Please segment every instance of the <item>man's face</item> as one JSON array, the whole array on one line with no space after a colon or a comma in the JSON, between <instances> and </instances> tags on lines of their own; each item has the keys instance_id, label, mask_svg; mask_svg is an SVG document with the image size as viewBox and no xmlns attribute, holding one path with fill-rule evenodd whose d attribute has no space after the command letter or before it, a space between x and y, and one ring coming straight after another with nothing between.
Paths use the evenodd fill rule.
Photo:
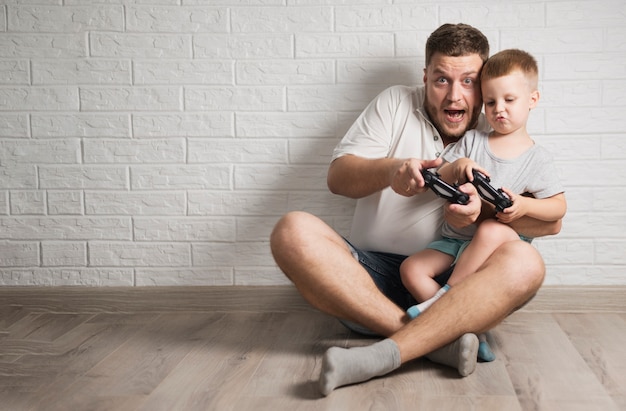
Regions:
<instances>
[{"instance_id":1,"label":"man's face","mask_svg":"<svg viewBox=\"0 0 626 411\"><path fill-rule=\"evenodd\" d=\"M475 127L480 113L482 104L479 77L481 68L483 63L478 54L455 57L447 56L437 52L432 58L429 65L424 69L424 83L426 87L425 108L432 122L439 132L446 145L456 141L468 130Z\"/></svg>"}]
</instances>

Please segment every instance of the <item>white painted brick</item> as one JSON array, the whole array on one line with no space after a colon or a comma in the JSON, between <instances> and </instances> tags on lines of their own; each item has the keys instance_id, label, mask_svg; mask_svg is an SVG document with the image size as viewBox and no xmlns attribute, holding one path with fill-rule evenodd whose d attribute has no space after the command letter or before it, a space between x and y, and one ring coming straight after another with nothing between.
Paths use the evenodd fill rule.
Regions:
<instances>
[{"instance_id":1,"label":"white painted brick","mask_svg":"<svg viewBox=\"0 0 626 411\"><path fill-rule=\"evenodd\" d=\"M235 189L252 190L272 190L278 188L285 190L300 190L304 188L311 190L327 190L326 181L327 166L273 166L269 165L265 166L235 166Z\"/></svg>"},{"instance_id":2,"label":"white painted brick","mask_svg":"<svg viewBox=\"0 0 626 411\"><path fill-rule=\"evenodd\" d=\"M79 109L78 89L75 87L8 87L6 88L0 88L0 110L6 111L25 110L44 111L73 110L75 111Z\"/></svg>"},{"instance_id":3,"label":"white painted brick","mask_svg":"<svg viewBox=\"0 0 626 411\"><path fill-rule=\"evenodd\" d=\"M235 243L211 243L206 242L202 243L192 243L192 251L193 267L233 267L238 264L237 262L239 258Z\"/></svg>"},{"instance_id":4,"label":"white painted brick","mask_svg":"<svg viewBox=\"0 0 626 411\"><path fill-rule=\"evenodd\" d=\"M19 85L30 84L30 74L28 61L24 60L8 60L6 61L0 61L0 84Z\"/></svg>"},{"instance_id":5,"label":"white painted brick","mask_svg":"<svg viewBox=\"0 0 626 411\"><path fill-rule=\"evenodd\" d=\"M285 93L283 87L187 87L185 90L185 106L186 110L194 111L217 110L270 111L282 111L285 106Z\"/></svg>"},{"instance_id":6,"label":"white painted brick","mask_svg":"<svg viewBox=\"0 0 626 411\"><path fill-rule=\"evenodd\" d=\"M77 84L81 85L100 84L120 84L127 85L131 84L131 68L130 61L123 60L84 59L78 60L37 60L33 61L32 67L33 84L38 85Z\"/></svg>"},{"instance_id":7,"label":"white painted brick","mask_svg":"<svg viewBox=\"0 0 626 411\"><path fill-rule=\"evenodd\" d=\"M196 267L189 269L175 269L171 268L165 269L140 268L136 269L136 286L225 286L234 284L234 277L232 268Z\"/></svg>"},{"instance_id":8,"label":"white painted brick","mask_svg":"<svg viewBox=\"0 0 626 411\"><path fill-rule=\"evenodd\" d=\"M279 33L237 34L226 34L212 33L210 34L196 34L193 38L193 53L196 58L229 59L239 59L258 58L263 59L290 58L294 56L292 35L287 33L283 34Z\"/></svg>"},{"instance_id":9,"label":"white painted brick","mask_svg":"<svg viewBox=\"0 0 626 411\"><path fill-rule=\"evenodd\" d=\"M236 216L243 215L255 215L260 216L269 214L276 215L282 215L288 211L288 193L284 192L221 192L199 191L188 191L188 211L189 215L226 216L232 215Z\"/></svg>"},{"instance_id":10,"label":"white painted brick","mask_svg":"<svg viewBox=\"0 0 626 411\"><path fill-rule=\"evenodd\" d=\"M0 269L0 285L18 285L22 286L26 285L39 286L133 286L133 270L120 268L66 268L45 268L11 269Z\"/></svg>"},{"instance_id":11,"label":"white painted brick","mask_svg":"<svg viewBox=\"0 0 626 411\"><path fill-rule=\"evenodd\" d=\"M170 7L148 6L133 6L131 5L126 7L126 30L130 32L163 32L174 33L197 32L229 32L228 9L219 7L200 7L176 6Z\"/></svg>"},{"instance_id":12,"label":"white painted brick","mask_svg":"<svg viewBox=\"0 0 626 411\"><path fill-rule=\"evenodd\" d=\"M31 140L18 139L16 140L4 140L0 141L0 160L6 164L77 164L80 160L80 141L77 139L69 139Z\"/></svg>"},{"instance_id":13,"label":"white painted brick","mask_svg":"<svg viewBox=\"0 0 626 411\"><path fill-rule=\"evenodd\" d=\"M417 57L420 62L418 66L423 68L425 65L424 58L426 41L432 30L412 30L405 32L399 32L395 33L395 56L400 57Z\"/></svg>"},{"instance_id":14,"label":"white painted brick","mask_svg":"<svg viewBox=\"0 0 626 411\"><path fill-rule=\"evenodd\" d=\"M289 210L302 210L317 215L347 216L351 218L356 204L355 200L332 194L330 192L314 193L307 191L291 191L289 194Z\"/></svg>"},{"instance_id":15,"label":"white painted brick","mask_svg":"<svg viewBox=\"0 0 626 411\"><path fill-rule=\"evenodd\" d=\"M607 53L573 53L562 55L549 55L545 56L544 80L577 80L604 79L608 80L623 79L626 71L626 53Z\"/></svg>"},{"instance_id":16,"label":"white painted brick","mask_svg":"<svg viewBox=\"0 0 626 411\"><path fill-rule=\"evenodd\" d=\"M192 43L191 36L186 34L139 34L94 32L89 34L89 43L92 57L117 57L140 58L192 58Z\"/></svg>"},{"instance_id":17,"label":"white painted brick","mask_svg":"<svg viewBox=\"0 0 626 411\"><path fill-rule=\"evenodd\" d=\"M8 196L9 198L9 192L5 190L0 190L0 215L8 215L9 207L9 201Z\"/></svg>"},{"instance_id":18,"label":"white painted brick","mask_svg":"<svg viewBox=\"0 0 626 411\"><path fill-rule=\"evenodd\" d=\"M53 190L47 192L48 208L48 214L53 215L84 215L83 196L82 191L75 191Z\"/></svg>"},{"instance_id":19,"label":"white painted brick","mask_svg":"<svg viewBox=\"0 0 626 411\"><path fill-rule=\"evenodd\" d=\"M132 190L191 189L229 189L231 185L231 168L228 164L223 166L217 165L172 165L170 166L131 166L131 186Z\"/></svg>"},{"instance_id":20,"label":"white painted brick","mask_svg":"<svg viewBox=\"0 0 626 411\"><path fill-rule=\"evenodd\" d=\"M29 120L27 115L23 114L0 114L0 138L8 137L9 138L25 138L29 137Z\"/></svg>"},{"instance_id":21,"label":"white painted brick","mask_svg":"<svg viewBox=\"0 0 626 411\"><path fill-rule=\"evenodd\" d=\"M29 191L10 191L10 210L12 215L44 215L46 211L46 199L44 191L33 190Z\"/></svg>"},{"instance_id":22,"label":"white painted brick","mask_svg":"<svg viewBox=\"0 0 626 411\"><path fill-rule=\"evenodd\" d=\"M611 241L595 240L596 243L595 248L595 263L602 265L619 265L623 263L624 259L624 250L626 250L626 240L617 240Z\"/></svg>"},{"instance_id":23,"label":"white painted brick","mask_svg":"<svg viewBox=\"0 0 626 411\"><path fill-rule=\"evenodd\" d=\"M127 164L144 163L181 163L185 161L186 144L184 139L179 138L177 139L134 139L130 140L126 139L93 139L84 141L84 163L123 163Z\"/></svg>"},{"instance_id":24,"label":"white painted brick","mask_svg":"<svg viewBox=\"0 0 626 411\"><path fill-rule=\"evenodd\" d=\"M587 134L610 133L616 133L623 132L624 126L620 116L615 115L616 112L624 111L624 107L597 107L581 108L577 107L563 108L550 108L550 115L546 117L546 132L553 134L560 133L583 133Z\"/></svg>"},{"instance_id":25,"label":"white painted brick","mask_svg":"<svg viewBox=\"0 0 626 411\"><path fill-rule=\"evenodd\" d=\"M623 135L603 135L600 140L601 152L601 157L605 159L626 159L626 142Z\"/></svg>"},{"instance_id":26,"label":"white painted brick","mask_svg":"<svg viewBox=\"0 0 626 411\"><path fill-rule=\"evenodd\" d=\"M304 113L245 113L237 114L236 129L236 136L242 137L334 137L337 120L335 113L325 113L321 112L312 114Z\"/></svg>"},{"instance_id":27,"label":"white painted brick","mask_svg":"<svg viewBox=\"0 0 626 411\"><path fill-rule=\"evenodd\" d=\"M562 161L593 159L601 159L602 138L592 135L542 135L536 134L532 136L536 142L549 150L555 159Z\"/></svg>"},{"instance_id":28,"label":"white painted brick","mask_svg":"<svg viewBox=\"0 0 626 411\"><path fill-rule=\"evenodd\" d=\"M124 189L128 188L128 173L126 168L122 166L111 167L107 166L80 166L43 166L39 168L39 180L41 188L48 189L62 189L66 190L73 189Z\"/></svg>"},{"instance_id":29,"label":"white painted brick","mask_svg":"<svg viewBox=\"0 0 626 411\"><path fill-rule=\"evenodd\" d=\"M22 33L18 34L8 33L0 33L0 57L51 58L66 58L87 57L87 38L84 33L72 34L34 34Z\"/></svg>"},{"instance_id":30,"label":"white painted brick","mask_svg":"<svg viewBox=\"0 0 626 411\"><path fill-rule=\"evenodd\" d=\"M104 29L112 31L122 31L124 23L123 6L97 6L90 6L12 6L8 7L8 27L10 31L25 32L75 32Z\"/></svg>"},{"instance_id":31,"label":"white painted brick","mask_svg":"<svg viewBox=\"0 0 626 411\"><path fill-rule=\"evenodd\" d=\"M37 166L30 164L16 164L2 165L0 161L0 186L4 189L33 189L38 188L37 178L38 180Z\"/></svg>"},{"instance_id":32,"label":"white painted brick","mask_svg":"<svg viewBox=\"0 0 626 411\"><path fill-rule=\"evenodd\" d=\"M626 50L626 30L623 26L623 24L620 24L615 27L611 27L605 28L605 33L606 39L605 50L609 51L618 52L616 51L625 52Z\"/></svg>"},{"instance_id":33,"label":"white painted brick","mask_svg":"<svg viewBox=\"0 0 626 411\"><path fill-rule=\"evenodd\" d=\"M238 7L231 9L231 24L233 32L254 32L266 33L283 32L314 32L331 31L332 27L332 9L329 7Z\"/></svg>"},{"instance_id":34,"label":"white painted brick","mask_svg":"<svg viewBox=\"0 0 626 411\"><path fill-rule=\"evenodd\" d=\"M231 242L235 240L235 219L222 217L218 218L179 217L161 218L150 218L138 217L134 219L134 238L138 241L206 241Z\"/></svg>"},{"instance_id":35,"label":"white painted brick","mask_svg":"<svg viewBox=\"0 0 626 411\"><path fill-rule=\"evenodd\" d=\"M269 248L269 242L242 242L240 243L195 243L192 245L193 263L194 267L199 266L225 267L226 266L253 267L257 268L264 267L276 267Z\"/></svg>"},{"instance_id":36,"label":"white painted brick","mask_svg":"<svg viewBox=\"0 0 626 411\"><path fill-rule=\"evenodd\" d=\"M385 86L398 84L411 85L422 84L423 74L423 59L419 62L415 59L404 60L396 61L393 66L389 65L387 60L370 60L353 59L337 61L337 83L355 84L359 86L375 84ZM379 91L382 92L384 87L380 86ZM364 101L364 107L370 101Z\"/></svg>"},{"instance_id":37,"label":"white painted brick","mask_svg":"<svg viewBox=\"0 0 626 411\"><path fill-rule=\"evenodd\" d=\"M287 89L288 111L325 111L329 112L338 111L362 111L366 104L381 92L381 88L376 86L363 86L359 87L353 86L294 86Z\"/></svg>"},{"instance_id":38,"label":"white painted brick","mask_svg":"<svg viewBox=\"0 0 626 411\"><path fill-rule=\"evenodd\" d=\"M287 159L287 145L284 140L254 139L190 139L188 143L189 149L188 163L250 163L254 164L267 163L286 163Z\"/></svg>"},{"instance_id":39,"label":"white painted brick","mask_svg":"<svg viewBox=\"0 0 626 411\"><path fill-rule=\"evenodd\" d=\"M439 10L439 18L441 22L464 22L483 29L492 28L525 28L532 29L544 27L544 23L546 18L545 5L543 2L497 2L479 3L467 2L462 5L457 4L451 5L442 5Z\"/></svg>"},{"instance_id":40,"label":"white painted brick","mask_svg":"<svg viewBox=\"0 0 626 411\"><path fill-rule=\"evenodd\" d=\"M147 191L143 192L121 191L85 191L85 206L86 214L93 215L184 215L186 208L186 198L184 192L178 191Z\"/></svg>"},{"instance_id":41,"label":"white painted brick","mask_svg":"<svg viewBox=\"0 0 626 411\"><path fill-rule=\"evenodd\" d=\"M332 159L332 152L337 142L335 139L325 138L319 138L315 139L299 139L290 142L288 156L290 164L312 164L329 165Z\"/></svg>"},{"instance_id":42,"label":"white painted brick","mask_svg":"<svg viewBox=\"0 0 626 411\"><path fill-rule=\"evenodd\" d=\"M600 28L544 28L536 27L531 30L523 28L502 30L500 36L502 49L513 48L518 48L526 50L534 55L537 54L559 54L589 52L592 53L597 52L599 45L603 44L604 38L604 30Z\"/></svg>"},{"instance_id":43,"label":"white painted brick","mask_svg":"<svg viewBox=\"0 0 626 411\"><path fill-rule=\"evenodd\" d=\"M186 266L190 264L190 245L179 243L147 243L125 242L101 242L95 241L89 243L89 264L93 267L105 267L109 266L120 267L170 267Z\"/></svg>"},{"instance_id":44,"label":"white painted brick","mask_svg":"<svg viewBox=\"0 0 626 411\"><path fill-rule=\"evenodd\" d=\"M272 230L279 218L278 216L261 216L257 217L253 216L254 217L237 217L236 222L236 241L240 243L249 242L267 242L270 237Z\"/></svg>"},{"instance_id":45,"label":"white painted brick","mask_svg":"<svg viewBox=\"0 0 626 411\"><path fill-rule=\"evenodd\" d=\"M129 218L121 218L105 217L95 218L55 216L56 217L0 217L0 226L3 238L9 238L19 240L85 240L90 239L113 240L129 240L131 236L131 222Z\"/></svg>"},{"instance_id":46,"label":"white painted brick","mask_svg":"<svg viewBox=\"0 0 626 411\"><path fill-rule=\"evenodd\" d=\"M334 63L330 60L266 60L262 61L255 60L251 61L242 61L237 64L236 69L236 84L264 84L268 85L285 84L333 84L335 77Z\"/></svg>"},{"instance_id":47,"label":"white painted brick","mask_svg":"<svg viewBox=\"0 0 626 411\"><path fill-rule=\"evenodd\" d=\"M623 26L624 16L626 13L626 4L620 0L607 0L603 1L592 2L580 1L556 2L545 2L546 12L546 25L556 27L574 27L572 28Z\"/></svg>"},{"instance_id":48,"label":"white painted brick","mask_svg":"<svg viewBox=\"0 0 626 411\"><path fill-rule=\"evenodd\" d=\"M559 238L568 239L590 239L594 238L611 239L616 239L623 238L623 234L626 229L626 215L619 208L618 212L608 213L569 213L565 216L562 229Z\"/></svg>"},{"instance_id":49,"label":"white painted brick","mask_svg":"<svg viewBox=\"0 0 626 411\"><path fill-rule=\"evenodd\" d=\"M2 240L0 243L0 267L20 267L39 266L40 264L39 251L39 244L36 242L8 241Z\"/></svg>"},{"instance_id":50,"label":"white painted brick","mask_svg":"<svg viewBox=\"0 0 626 411\"><path fill-rule=\"evenodd\" d=\"M626 266L622 265L586 265L564 266L547 266L547 274L545 285L569 285L573 284L583 286L621 285L625 284L623 280L626 275Z\"/></svg>"},{"instance_id":51,"label":"white painted brick","mask_svg":"<svg viewBox=\"0 0 626 411\"><path fill-rule=\"evenodd\" d=\"M178 87L153 86L155 87L144 87L90 88L84 87L80 89L80 100L82 110L91 111L121 111L144 110L161 111L166 110L176 111L181 109L182 101L182 90Z\"/></svg>"},{"instance_id":52,"label":"white painted brick","mask_svg":"<svg viewBox=\"0 0 626 411\"><path fill-rule=\"evenodd\" d=\"M546 262L551 264L568 265L576 264L580 265L589 264L593 264L595 251L594 242L590 239L583 240L561 239L558 237L548 237L545 239L536 239L533 243L539 251Z\"/></svg>"},{"instance_id":53,"label":"white painted brick","mask_svg":"<svg viewBox=\"0 0 626 411\"><path fill-rule=\"evenodd\" d=\"M589 81L563 81L541 82L539 87L540 93L540 106L545 108L556 107L579 107L583 106L596 107L601 105L603 92L601 80L591 80Z\"/></svg>"},{"instance_id":54,"label":"white painted brick","mask_svg":"<svg viewBox=\"0 0 626 411\"><path fill-rule=\"evenodd\" d=\"M114 137L119 138L130 137L131 133L131 124L130 115L126 114L116 114L74 113L72 114L57 114L51 115L33 114L31 118L31 124L33 137L42 138L52 137L53 138L62 137L66 138L77 137Z\"/></svg>"},{"instance_id":55,"label":"white painted brick","mask_svg":"<svg viewBox=\"0 0 626 411\"><path fill-rule=\"evenodd\" d=\"M335 26L337 31L383 31L390 31L420 30L429 29L429 33L438 26L437 21L439 7L433 3L428 5L367 6L353 7L337 7L335 11ZM461 19L457 21L465 20L467 19Z\"/></svg>"},{"instance_id":56,"label":"white painted brick","mask_svg":"<svg viewBox=\"0 0 626 411\"><path fill-rule=\"evenodd\" d=\"M85 242L67 241L43 241L41 245L42 251L42 262L44 266L52 267L67 266L71 267L76 266L81 266L85 267L87 264L87 245Z\"/></svg>"},{"instance_id":57,"label":"white painted brick","mask_svg":"<svg viewBox=\"0 0 626 411\"><path fill-rule=\"evenodd\" d=\"M618 80L612 79L614 80L608 80L603 82L602 93L602 105L607 107L620 106L626 106L626 96L624 96L624 92L626 85L626 79Z\"/></svg>"},{"instance_id":58,"label":"white painted brick","mask_svg":"<svg viewBox=\"0 0 626 411\"><path fill-rule=\"evenodd\" d=\"M288 278L277 268L251 267L249 268L237 268L235 274L235 285L240 286L259 286L282 285L290 285L292 284Z\"/></svg>"},{"instance_id":59,"label":"white painted brick","mask_svg":"<svg viewBox=\"0 0 626 411\"><path fill-rule=\"evenodd\" d=\"M189 60L166 61L161 60L157 61L137 61L134 65L134 78L135 84L141 85L146 84L150 85L157 84L232 84L234 80L234 70L233 63L229 61Z\"/></svg>"},{"instance_id":60,"label":"white painted brick","mask_svg":"<svg viewBox=\"0 0 626 411\"><path fill-rule=\"evenodd\" d=\"M133 135L138 138L147 137L231 137L235 136L234 129L234 116L230 113L183 113L177 114L166 113L158 115L146 114L137 114L133 116Z\"/></svg>"},{"instance_id":61,"label":"white painted brick","mask_svg":"<svg viewBox=\"0 0 626 411\"><path fill-rule=\"evenodd\" d=\"M368 33L364 34L306 34L296 35L296 58L325 58L332 57L336 58L365 57L374 57L379 58L387 56L390 57L394 54L393 44L394 45L393 33L382 33L371 34Z\"/></svg>"}]
</instances>

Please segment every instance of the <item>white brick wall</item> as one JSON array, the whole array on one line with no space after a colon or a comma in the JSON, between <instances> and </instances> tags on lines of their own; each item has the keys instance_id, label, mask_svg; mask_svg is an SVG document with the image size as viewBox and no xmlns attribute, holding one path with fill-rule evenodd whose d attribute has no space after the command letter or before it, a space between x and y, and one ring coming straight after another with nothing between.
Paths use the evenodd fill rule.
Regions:
<instances>
[{"instance_id":1,"label":"white brick wall","mask_svg":"<svg viewBox=\"0 0 626 411\"><path fill-rule=\"evenodd\" d=\"M537 141L553 150L568 193L569 209L561 235L535 241L548 263L547 284L626 284L626 125L622 114L626 108L626 5L622 0L500 2L496 0L449 3L402 0L219 0L12 0L0 2L0 285L245 285L286 283L269 254L268 235L279 216L290 210L306 210L320 216L344 234L348 230L354 202L328 194L324 179L332 148L366 104L388 84L413 84L421 80L424 43L429 33L442 23L464 21L480 28L489 37L493 51L511 47L525 48L537 56L541 67L542 101L531 117L530 129Z\"/></svg>"}]
</instances>

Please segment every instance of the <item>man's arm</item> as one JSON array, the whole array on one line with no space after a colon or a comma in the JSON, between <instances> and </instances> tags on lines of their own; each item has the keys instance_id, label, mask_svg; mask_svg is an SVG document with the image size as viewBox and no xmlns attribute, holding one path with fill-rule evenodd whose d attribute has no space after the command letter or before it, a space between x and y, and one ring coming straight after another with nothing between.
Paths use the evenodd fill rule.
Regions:
<instances>
[{"instance_id":1,"label":"man's arm","mask_svg":"<svg viewBox=\"0 0 626 411\"><path fill-rule=\"evenodd\" d=\"M327 178L327 182L330 192L352 198L362 198L382 190L390 186L397 193L406 197L425 191L424 182L420 170L424 168L436 167L440 164L440 160L397 159L393 158L368 159L353 155L345 155L334 160L330 165Z\"/></svg>"}]
</instances>

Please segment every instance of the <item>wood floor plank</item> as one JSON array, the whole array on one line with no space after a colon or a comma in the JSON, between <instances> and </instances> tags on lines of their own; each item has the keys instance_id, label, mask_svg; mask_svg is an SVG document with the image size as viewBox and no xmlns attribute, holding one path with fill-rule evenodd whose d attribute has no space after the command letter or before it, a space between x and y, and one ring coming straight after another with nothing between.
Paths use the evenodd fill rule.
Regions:
<instances>
[{"instance_id":1,"label":"wood floor plank","mask_svg":"<svg viewBox=\"0 0 626 411\"><path fill-rule=\"evenodd\" d=\"M619 410L616 405L551 314L531 314L518 312L511 316L492 333L502 350L500 352L506 362L507 369L523 410L549 410L553 409L580 410L598 409L607 410Z\"/></svg>"},{"instance_id":2,"label":"wood floor plank","mask_svg":"<svg viewBox=\"0 0 626 411\"><path fill-rule=\"evenodd\" d=\"M626 315L612 314L601 315L597 314L556 314L555 317L559 324L595 375L621 409L626 409L626 404L624 400L626 396L626 352L624 345L626 338Z\"/></svg>"},{"instance_id":3,"label":"wood floor plank","mask_svg":"<svg viewBox=\"0 0 626 411\"><path fill-rule=\"evenodd\" d=\"M291 287L224 287L145 288L137 289L29 288L9 289L0 287L0 410L20 411L63 410L226 410L404 410L429 409L444 410L626 410L626 312L624 288L594 288L582 298L577 288L551 288L492 331L491 344L498 358L494 362L479 364L474 375L460 379L454 370L419 359L382 378L335 390L331 395L322 398L317 387L322 355L328 347L369 345L375 341L349 332L335 320L309 308ZM608 299L596 306L593 300Z\"/></svg>"}]
</instances>

